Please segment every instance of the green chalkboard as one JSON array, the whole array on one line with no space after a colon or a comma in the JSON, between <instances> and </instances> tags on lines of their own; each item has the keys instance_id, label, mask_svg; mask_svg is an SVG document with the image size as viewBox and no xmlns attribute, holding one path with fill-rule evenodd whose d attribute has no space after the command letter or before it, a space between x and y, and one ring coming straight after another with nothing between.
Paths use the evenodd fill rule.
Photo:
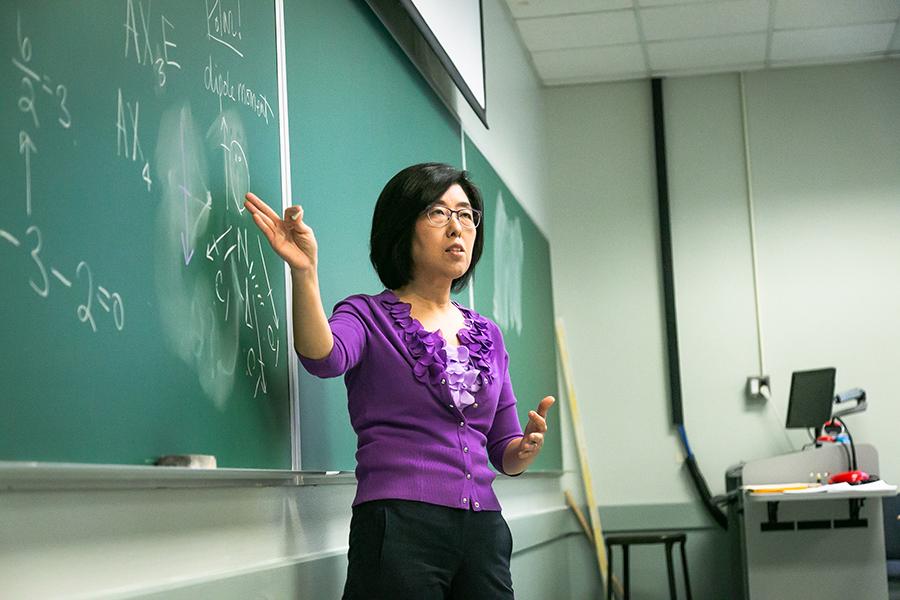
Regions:
<instances>
[{"instance_id":1,"label":"green chalkboard","mask_svg":"<svg viewBox=\"0 0 900 600\"><path fill-rule=\"evenodd\" d=\"M0 260L3 346L0 350L0 460L145 464L164 454L213 453L222 467L291 468L292 447L288 372L294 353L287 346L284 265L266 246L239 203L250 188L282 212L275 12L273 0L95 0L76 2L19 0L0 7L0 46L4 55L1 130ZM349 294L382 290L367 259L371 211L382 186L396 171L415 162L440 161L462 167L461 129L363 0L285 2L286 64L293 202L302 202L320 243L320 276L326 310ZM500 323L512 361L511 372L523 417L542 395L556 392L548 245L489 164L467 141L468 168L485 195L488 217L485 252L474 286L475 308ZM298 385L302 469L353 470L356 441L348 420L343 381L315 379L300 370ZM559 439L551 436L536 469L561 469ZM495 264L521 259L522 280L497 279ZM469 305L468 289L455 299Z\"/></svg>"},{"instance_id":2,"label":"green chalkboard","mask_svg":"<svg viewBox=\"0 0 900 600\"><path fill-rule=\"evenodd\" d=\"M314 227L319 244L319 274L326 313L339 300L353 293L379 293L382 288L368 260L368 242L372 212L376 199L387 180L406 165L434 160L462 167L461 129L364 1L309 0L285 5L287 68L293 192L295 201L304 204L305 219ZM524 415L545 394L556 393L556 370L548 244L505 188L506 207L526 238L523 316L525 327L505 335L513 363L513 381L520 399L520 415ZM301 371L299 378L302 468L317 470L354 470L356 438L350 426L343 380L318 380ZM488 230L483 261L476 272L475 308L492 317L494 247ZM469 145L469 165L475 181L484 191L491 220L501 182L484 159ZM560 441L552 436L536 469L561 470ZM468 289L455 298L468 306Z\"/></svg>"},{"instance_id":3,"label":"green chalkboard","mask_svg":"<svg viewBox=\"0 0 900 600\"><path fill-rule=\"evenodd\" d=\"M305 219L315 229L319 247L319 271L323 301L328 315L336 302L354 293L378 293L383 289L368 260L368 243L373 207L384 184L401 168L418 162L437 161L461 166L461 151L459 127L363 0L313 0L285 3L287 71L291 141L292 185L295 202L304 204ZM301 457L303 469L354 470L356 439L347 415L345 386L342 379L319 380L301 371L298 380L300 400Z\"/></svg>"},{"instance_id":4,"label":"green chalkboard","mask_svg":"<svg viewBox=\"0 0 900 600\"><path fill-rule=\"evenodd\" d=\"M216 455L220 467L291 468L291 429L283 265L265 248L239 202L248 187L280 206L279 122L274 3L270 0L20 0L3 2L0 11L0 48L2 52L0 111L0 262L2 315L0 365L0 460L145 464L164 454L197 453Z\"/></svg>"},{"instance_id":5,"label":"green chalkboard","mask_svg":"<svg viewBox=\"0 0 900 600\"><path fill-rule=\"evenodd\" d=\"M526 424L528 411L535 409L539 401L546 395L558 396L557 366L549 243L480 151L466 137L466 153L467 169L482 192L485 205L485 251L477 268L474 285L475 309L496 322L503 332L505 345L510 356L510 375L517 398L517 408L521 423ZM548 424L551 429L541 453L529 470L562 470L561 439L557 406L551 410Z\"/></svg>"}]
</instances>

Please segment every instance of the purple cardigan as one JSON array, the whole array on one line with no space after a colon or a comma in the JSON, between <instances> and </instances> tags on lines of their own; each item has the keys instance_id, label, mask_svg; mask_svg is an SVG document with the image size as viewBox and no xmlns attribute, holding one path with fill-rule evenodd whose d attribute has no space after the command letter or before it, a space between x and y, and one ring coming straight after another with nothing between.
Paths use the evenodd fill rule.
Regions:
<instances>
[{"instance_id":1,"label":"purple cardigan","mask_svg":"<svg viewBox=\"0 0 900 600\"><path fill-rule=\"evenodd\" d=\"M500 504L490 485L496 476L487 465L488 459L502 473L502 457L507 444L522 433L508 371L508 358L498 326L470 309L457 305L466 321L457 338L468 347L473 366L479 369L482 384L473 404L460 411L452 401L444 370L448 359L440 332L428 332L410 315L411 305L401 302L390 290L375 296L355 295L337 303L329 322L335 342L330 355L318 361L299 356L306 370L318 377L345 375L351 423L358 437L356 474L358 487L354 505L377 499L403 499L471 510L500 510Z\"/></svg>"}]
</instances>

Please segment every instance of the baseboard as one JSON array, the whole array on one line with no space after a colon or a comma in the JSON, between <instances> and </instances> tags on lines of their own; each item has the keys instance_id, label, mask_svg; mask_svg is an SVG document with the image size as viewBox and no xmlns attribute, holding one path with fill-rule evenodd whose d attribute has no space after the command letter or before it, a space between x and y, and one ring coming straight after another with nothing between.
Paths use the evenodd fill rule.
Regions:
<instances>
[{"instance_id":1,"label":"baseboard","mask_svg":"<svg viewBox=\"0 0 900 600\"><path fill-rule=\"evenodd\" d=\"M155 600L252 599L308 598L317 600L340 597L347 567L346 548L338 548L325 552L288 559L195 579L167 582L151 588L120 590L102 596L109 599L142 598ZM690 530L712 528L712 523L699 507L687 503L671 504L609 506L600 508L601 521L605 532L669 529ZM556 544L573 535L581 535L580 525L567 507L558 507L549 510L507 518L514 540L513 562L520 556Z\"/></svg>"}]
</instances>

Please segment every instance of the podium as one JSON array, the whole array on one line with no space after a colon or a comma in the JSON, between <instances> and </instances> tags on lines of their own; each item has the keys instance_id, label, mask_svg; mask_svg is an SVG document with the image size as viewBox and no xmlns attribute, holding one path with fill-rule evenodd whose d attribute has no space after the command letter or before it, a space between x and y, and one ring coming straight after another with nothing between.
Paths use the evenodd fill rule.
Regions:
<instances>
[{"instance_id":1,"label":"podium","mask_svg":"<svg viewBox=\"0 0 900 600\"><path fill-rule=\"evenodd\" d=\"M836 445L817 448L749 462L730 468L726 474L726 486L732 499L728 511L730 536L733 546L734 588L729 596L739 600L771 600L886 599L888 595L881 497L889 492L859 492L800 494L775 493L753 494L743 490L742 486L816 481L817 475L834 474L848 469L847 449ZM879 471L877 450L870 445L856 445L859 469L876 475Z\"/></svg>"}]
</instances>

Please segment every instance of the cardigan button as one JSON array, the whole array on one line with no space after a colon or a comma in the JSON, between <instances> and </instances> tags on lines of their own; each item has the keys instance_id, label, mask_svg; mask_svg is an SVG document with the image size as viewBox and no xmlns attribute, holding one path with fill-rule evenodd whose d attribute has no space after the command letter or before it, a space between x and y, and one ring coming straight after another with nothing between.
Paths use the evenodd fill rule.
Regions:
<instances>
[{"instance_id":1,"label":"cardigan button","mask_svg":"<svg viewBox=\"0 0 900 600\"><path fill-rule=\"evenodd\" d=\"M473 403L473 408L478 408L478 403Z\"/></svg>"},{"instance_id":2,"label":"cardigan button","mask_svg":"<svg viewBox=\"0 0 900 600\"><path fill-rule=\"evenodd\" d=\"M464 421L460 421L459 423L459 427L464 427L465 424Z\"/></svg>"},{"instance_id":3,"label":"cardigan button","mask_svg":"<svg viewBox=\"0 0 900 600\"><path fill-rule=\"evenodd\" d=\"M469 480L471 479L471 473L467 473L466 475L466 479Z\"/></svg>"},{"instance_id":4,"label":"cardigan button","mask_svg":"<svg viewBox=\"0 0 900 600\"><path fill-rule=\"evenodd\" d=\"M442 378L440 382L443 386L446 382L446 380Z\"/></svg>"},{"instance_id":5,"label":"cardigan button","mask_svg":"<svg viewBox=\"0 0 900 600\"><path fill-rule=\"evenodd\" d=\"M477 502L474 502L474 504L475 508L479 508L480 506L479 502L475 501Z\"/></svg>"},{"instance_id":6,"label":"cardigan button","mask_svg":"<svg viewBox=\"0 0 900 600\"><path fill-rule=\"evenodd\" d=\"M463 451L464 453L468 453L469 451L469 450L468 446L464 446Z\"/></svg>"}]
</instances>

